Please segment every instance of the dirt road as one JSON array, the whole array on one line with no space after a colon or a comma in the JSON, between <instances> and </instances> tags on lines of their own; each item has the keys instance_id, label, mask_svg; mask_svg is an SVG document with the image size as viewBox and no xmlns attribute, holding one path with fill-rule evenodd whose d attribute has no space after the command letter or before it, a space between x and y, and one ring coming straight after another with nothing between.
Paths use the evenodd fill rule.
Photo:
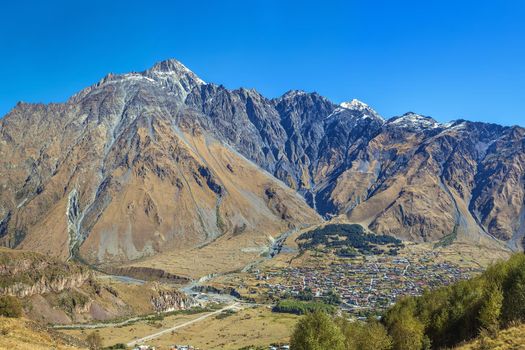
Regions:
<instances>
[{"instance_id":1,"label":"dirt road","mask_svg":"<svg viewBox=\"0 0 525 350\"><path fill-rule=\"evenodd\" d=\"M168 334L176 330L187 326L191 324L199 322L205 319L218 314L224 311L239 307L240 307L241 303L234 303L214 312L208 313L195 319L174 326L152 334L145 337L140 338L126 344L128 347L132 347L136 345L140 345L157 338L163 335Z\"/></svg>"}]
</instances>

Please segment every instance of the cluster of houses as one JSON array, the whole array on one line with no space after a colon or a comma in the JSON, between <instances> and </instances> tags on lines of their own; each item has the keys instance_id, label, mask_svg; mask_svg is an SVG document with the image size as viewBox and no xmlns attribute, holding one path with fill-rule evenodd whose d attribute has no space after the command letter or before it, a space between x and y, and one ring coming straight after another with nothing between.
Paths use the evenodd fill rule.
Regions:
<instances>
[{"instance_id":1,"label":"cluster of houses","mask_svg":"<svg viewBox=\"0 0 525 350\"><path fill-rule=\"evenodd\" d=\"M259 287L263 287L269 296L280 297L288 295L298 295L307 288L311 290L314 297L321 297L330 291L334 291L341 297L341 308L346 311L359 314L364 310L381 310L393 304L399 297L421 295L424 289L446 285L469 277L482 271L469 268L462 268L451 263L437 262L430 257L413 256L405 257L398 257L385 255L370 258L336 262L324 266L308 267L291 267L277 270L255 271L255 277L258 282Z\"/></svg>"}]
</instances>

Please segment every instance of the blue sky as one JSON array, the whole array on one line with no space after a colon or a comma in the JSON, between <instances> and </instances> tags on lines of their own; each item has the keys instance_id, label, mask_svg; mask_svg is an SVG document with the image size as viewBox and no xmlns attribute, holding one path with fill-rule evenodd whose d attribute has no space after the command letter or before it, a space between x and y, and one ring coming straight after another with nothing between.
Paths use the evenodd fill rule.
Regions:
<instances>
[{"instance_id":1,"label":"blue sky","mask_svg":"<svg viewBox=\"0 0 525 350\"><path fill-rule=\"evenodd\" d=\"M268 97L276 97L290 89L316 91L336 102L357 98L369 104L386 118L410 111L432 116L441 121L462 118L508 124L525 124L525 1L442 0L394 1L196 1L19 1L4 2L0 16L0 115L4 115L20 100L28 102L60 102L79 90L97 81L109 72L120 73L142 70L163 59L176 57L206 81L220 83L230 88L244 87L255 88Z\"/></svg>"}]
</instances>

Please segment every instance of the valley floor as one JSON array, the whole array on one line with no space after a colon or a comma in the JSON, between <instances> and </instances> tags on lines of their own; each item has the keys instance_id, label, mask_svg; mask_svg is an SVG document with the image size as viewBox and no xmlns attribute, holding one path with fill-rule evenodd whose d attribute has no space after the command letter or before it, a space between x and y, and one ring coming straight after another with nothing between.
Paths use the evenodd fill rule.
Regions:
<instances>
[{"instance_id":1,"label":"valley floor","mask_svg":"<svg viewBox=\"0 0 525 350\"><path fill-rule=\"evenodd\" d=\"M202 314L169 316L163 320L154 322L142 321L132 325L120 327L109 327L96 330L101 336L105 347L120 343L131 345L145 344L165 349L174 344L190 344L201 349L238 349L248 345L265 346L272 343L287 343L297 320L298 316L287 314L274 313L267 307L258 306L242 308L229 312L225 310L205 317L208 313ZM93 330L61 330L65 334L83 339ZM154 335L153 339L142 341L139 339Z\"/></svg>"}]
</instances>

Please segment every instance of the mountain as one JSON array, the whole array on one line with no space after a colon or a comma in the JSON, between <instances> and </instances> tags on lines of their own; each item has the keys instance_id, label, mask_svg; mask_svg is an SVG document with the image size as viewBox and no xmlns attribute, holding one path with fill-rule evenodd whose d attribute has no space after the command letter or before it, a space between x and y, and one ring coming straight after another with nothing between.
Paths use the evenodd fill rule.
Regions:
<instances>
[{"instance_id":1,"label":"mountain","mask_svg":"<svg viewBox=\"0 0 525 350\"><path fill-rule=\"evenodd\" d=\"M207 244L221 237L228 237L257 235L266 238L298 225L320 221L319 217L299 195L211 133L206 133L198 123L206 119L198 111L185 107L184 102L192 91L200 89L207 85L174 59L157 64L146 72L107 76L98 83L78 93L65 103L48 105L19 103L0 123L0 189L0 236L5 245L59 255L63 258L78 257L91 263L127 261L165 251L181 250Z\"/></svg>"},{"instance_id":2,"label":"mountain","mask_svg":"<svg viewBox=\"0 0 525 350\"><path fill-rule=\"evenodd\" d=\"M66 259L74 257L93 263L122 262L162 253L178 252L212 246L230 251L248 251L287 230L321 221L321 217L343 216L350 221L363 224L373 231L415 241L435 241L446 237L476 241L493 237L515 249L521 249L524 235L524 205L525 129L459 120L445 124L412 112L386 120L365 103L355 100L337 105L316 93L290 91L277 99L269 99L252 89L230 90L221 85L206 83L178 61L166 60L143 72L111 74L62 103L48 105L20 103L0 121L0 240L3 245L48 252Z\"/></svg>"},{"instance_id":3,"label":"mountain","mask_svg":"<svg viewBox=\"0 0 525 350\"><path fill-rule=\"evenodd\" d=\"M491 236L507 242L512 247L520 250L525 230L523 225L524 175L524 128L510 127L459 120L445 124L438 123L434 119L410 112L386 121L367 105L357 100L336 105L315 93L291 91L279 98L268 100L255 91L242 89L231 91L219 86L209 84L191 92L186 101L187 105L202 112L207 118L203 125L212 133L232 144L243 154L303 195L310 205L323 216L347 215L349 220L364 224L374 231L416 241L429 241L460 233L475 238Z\"/></svg>"}]
</instances>

